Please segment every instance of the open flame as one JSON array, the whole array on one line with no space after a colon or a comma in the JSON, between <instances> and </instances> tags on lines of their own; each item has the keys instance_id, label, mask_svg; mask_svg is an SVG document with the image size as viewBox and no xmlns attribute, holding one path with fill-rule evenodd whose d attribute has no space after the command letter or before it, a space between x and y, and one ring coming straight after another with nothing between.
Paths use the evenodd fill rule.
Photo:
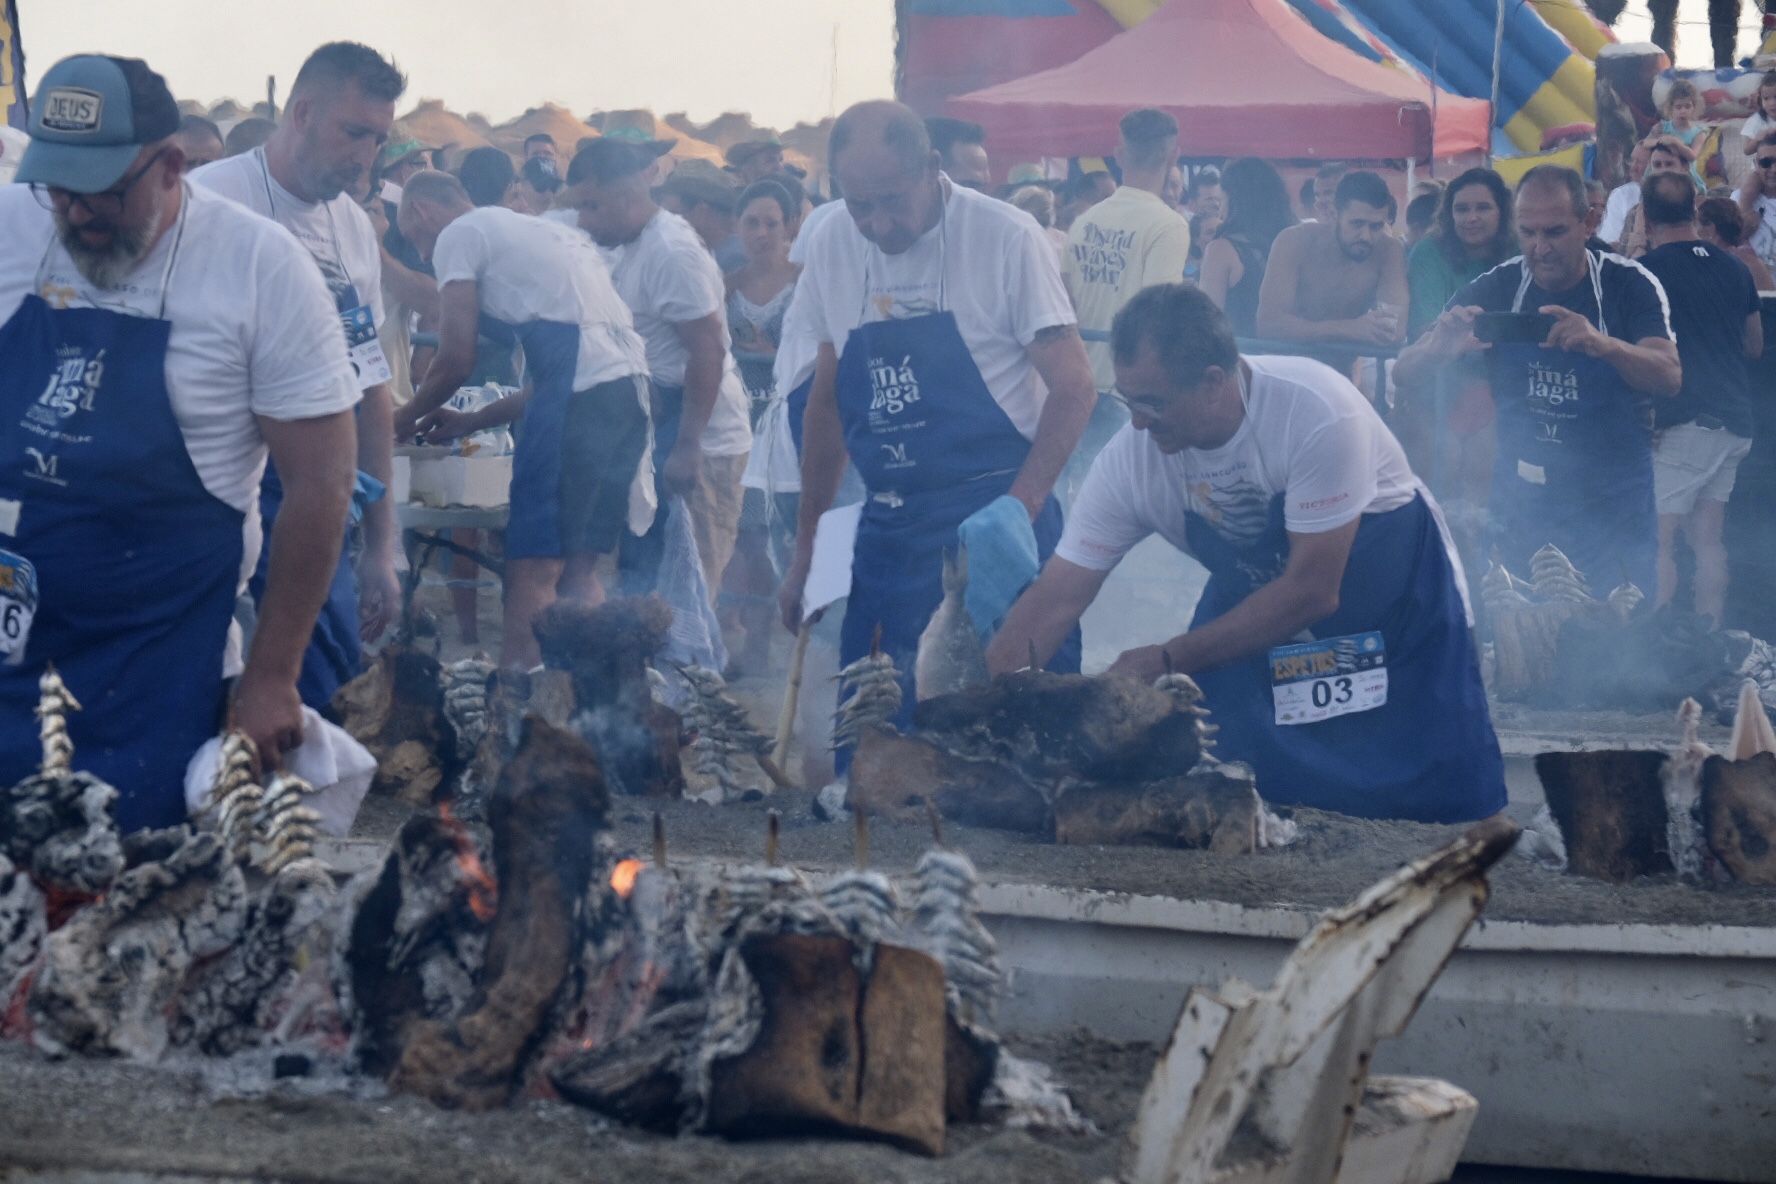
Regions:
<instances>
[{"instance_id":1,"label":"open flame","mask_svg":"<svg viewBox=\"0 0 1776 1184\"><path fill-rule=\"evenodd\" d=\"M441 803L438 808L438 817L452 829L455 841L457 863L468 888L468 906L472 914L483 923L490 922L496 913L498 898L498 883L482 861L466 828L454 815L448 803Z\"/></svg>"},{"instance_id":2,"label":"open flame","mask_svg":"<svg viewBox=\"0 0 1776 1184\"><path fill-rule=\"evenodd\" d=\"M637 878L644 865L641 860L630 858L619 861L613 868L610 878L611 887L621 899L627 900L633 892Z\"/></svg>"}]
</instances>

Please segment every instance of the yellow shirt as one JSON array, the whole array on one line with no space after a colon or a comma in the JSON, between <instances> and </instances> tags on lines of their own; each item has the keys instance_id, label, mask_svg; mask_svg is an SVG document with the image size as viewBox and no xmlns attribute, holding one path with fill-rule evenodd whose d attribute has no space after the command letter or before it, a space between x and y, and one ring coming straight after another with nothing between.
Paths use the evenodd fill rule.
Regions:
<instances>
[{"instance_id":1,"label":"yellow shirt","mask_svg":"<svg viewBox=\"0 0 1776 1184\"><path fill-rule=\"evenodd\" d=\"M1068 249L1064 262L1064 278L1082 331L1107 334L1116 314L1137 292L1153 284L1182 282L1189 256L1190 228L1184 217L1152 192L1125 186L1078 217L1070 228ZM1110 342L1087 340L1087 349L1099 391L1108 391L1115 385Z\"/></svg>"}]
</instances>

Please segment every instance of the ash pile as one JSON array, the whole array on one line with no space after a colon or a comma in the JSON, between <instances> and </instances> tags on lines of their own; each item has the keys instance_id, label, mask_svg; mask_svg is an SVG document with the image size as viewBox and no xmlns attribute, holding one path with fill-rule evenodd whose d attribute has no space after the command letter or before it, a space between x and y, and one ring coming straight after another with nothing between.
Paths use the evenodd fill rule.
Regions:
<instances>
[{"instance_id":1,"label":"ash pile","mask_svg":"<svg viewBox=\"0 0 1776 1184\"><path fill-rule=\"evenodd\" d=\"M1723 722L1731 720L1743 681L1750 679L1767 707L1776 708L1776 647L1742 630L1717 630L1710 619L1670 605L1655 609L1640 587L1624 582L1602 595L1559 549L1549 544L1533 555L1526 579L1493 562L1479 584L1489 638L1483 647L1483 670L1488 688L1497 698L1544 707L1664 713L1686 698L1694 698L1709 715Z\"/></svg>"},{"instance_id":2,"label":"ash pile","mask_svg":"<svg viewBox=\"0 0 1776 1184\"><path fill-rule=\"evenodd\" d=\"M814 878L781 863L774 819L761 863L731 867L672 867L660 823L647 861L618 858L606 823L612 797L660 771L653 694L631 627L648 606L617 604L556 618L551 638L571 652L564 686L543 678L527 699L572 721L558 726L498 687L480 706L486 734L443 754L455 763L393 765L471 791L480 820L466 820L445 801L408 819L381 865L340 886L314 855L317 817L291 777L261 778L249 743L227 736L218 775L196 824L120 837L108 812L115 790L78 769L64 720L77 706L52 673L42 686L43 767L0 799L0 1033L50 1054L242 1065L387 1086L451 1107L485 1110L536 1097L564 1098L618 1121L658 1131L696 1130L737 1137L819 1131L875 1139L926 1154L941 1154L948 1124L981 1120L1082 1132L1087 1128L1051 1074L1005 1051L992 1024L1004 981L992 940L976 915L974 868L939 841L902 885L867 868L867 830L860 825L857 869ZM466 699L410 652L389 657L388 702L378 705L391 739L405 727L440 723L410 710L414 697L462 719Z\"/></svg>"}]
</instances>

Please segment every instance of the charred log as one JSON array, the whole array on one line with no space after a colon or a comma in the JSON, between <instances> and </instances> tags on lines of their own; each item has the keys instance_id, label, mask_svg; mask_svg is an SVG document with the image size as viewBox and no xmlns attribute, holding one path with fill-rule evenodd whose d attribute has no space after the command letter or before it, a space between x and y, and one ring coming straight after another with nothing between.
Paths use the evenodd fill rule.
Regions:
<instances>
[{"instance_id":1,"label":"charred log","mask_svg":"<svg viewBox=\"0 0 1776 1184\"><path fill-rule=\"evenodd\" d=\"M857 966L852 943L843 938L788 934L748 938L739 949L758 990L763 1014L755 1040L739 1054L716 1058L712 1065L706 1124L712 1130L738 1138L830 1130L878 1139L933 1156L942 1152L945 1108L945 1018L942 969L929 956L897 946L880 946L867 977Z\"/></svg>"},{"instance_id":2,"label":"charred log","mask_svg":"<svg viewBox=\"0 0 1776 1184\"><path fill-rule=\"evenodd\" d=\"M1639 876L1673 872L1674 866L1667 847L1668 816L1661 776L1669 756L1652 751L1542 752L1534 761L1552 813L1564 837L1571 872L1621 883Z\"/></svg>"},{"instance_id":3,"label":"charred log","mask_svg":"<svg viewBox=\"0 0 1776 1184\"><path fill-rule=\"evenodd\" d=\"M379 763L371 792L389 794L414 807L431 806L458 768L456 736L445 712L445 689L441 666L435 655L397 643L384 649L370 669L338 690L330 707L344 729L370 751Z\"/></svg>"},{"instance_id":4,"label":"charred log","mask_svg":"<svg viewBox=\"0 0 1776 1184\"><path fill-rule=\"evenodd\" d=\"M482 1109L504 1104L522 1081L525 1059L545 1034L542 1028L579 952L586 890L590 880L596 832L603 826L609 801L599 763L584 740L535 719L526 720L517 753L504 772L489 804L499 896L498 909L490 929L478 1003L469 1013L445 1022L425 1021L415 1024L392 1077L394 1085L447 1106Z\"/></svg>"},{"instance_id":5,"label":"charred log","mask_svg":"<svg viewBox=\"0 0 1776 1184\"><path fill-rule=\"evenodd\" d=\"M958 755L920 737L905 737L880 728L865 731L855 750L849 776L849 804L852 809L912 821L926 818L928 799L944 817L963 824L1002 828L1046 835L1052 831L1052 815L1044 794L1013 768L992 759Z\"/></svg>"},{"instance_id":6,"label":"charred log","mask_svg":"<svg viewBox=\"0 0 1776 1184\"><path fill-rule=\"evenodd\" d=\"M553 1084L565 1098L621 1122L664 1134L676 1133L687 1115L684 1085L690 1071L686 1057L701 1035L707 1014L706 1005L695 1001L676 1004L653 1013L635 1030L606 1045L594 1047L564 1061L550 1074Z\"/></svg>"},{"instance_id":7,"label":"charred log","mask_svg":"<svg viewBox=\"0 0 1776 1184\"><path fill-rule=\"evenodd\" d=\"M1171 696L1152 686L1130 680L1022 671L997 677L990 687L963 694L938 697L919 703L915 717L918 735L952 751L988 756L1014 764L1027 777L1039 783L1071 778L1110 782L1149 782L1183 774L1193 767L1202 753L1195 715L1181 709Z\"/></svg>"},{"instance_id":8,"label":"charred log","mask_svg":"<svg viewBox=\"0 0 1776 1184\"><path fill-rule=\"evenodd\" d=\"M1739 882L1756 885L1776 885L1776 755L1764 751L1742 761L1710 756L1702 768L1702 809L1707 845L1721 863Z\"/></svg>"},{"instance_id":9,"label":"charred log","mask_svg":"<svg viewBox=\"0 0 1776 1184\"><path fill-rule=\"evenodd\" d=\"M1153 846L1208 850L1225 854L1247 855L1257 850L1262 803L1246 766L1205 762L1184 776L1132 787L1084 783L1066 788L1055 802L1055 840L1063 844Z\"/></svg>"}]
</instances>

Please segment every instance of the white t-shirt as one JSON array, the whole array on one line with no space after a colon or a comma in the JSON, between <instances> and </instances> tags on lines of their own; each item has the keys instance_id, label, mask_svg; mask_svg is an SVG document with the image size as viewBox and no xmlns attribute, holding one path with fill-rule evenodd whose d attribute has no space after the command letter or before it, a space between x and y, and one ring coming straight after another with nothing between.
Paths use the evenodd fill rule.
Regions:
<instances>
[{"instance_id":1,"label":"white t-shirt","mask_svg":"<svg viewBox=\"0 0 1776 1184\"><path fill-rule=\"evenodd\" d=\"M752 444L748 399L732 356L725 311L725 285L718 263L684 219L662 209L652 218L636 240L617 248L601 248L617 291L633 313L634 325L644 340L649 371L658 386L682 387L689 355L674 326L715 314L721 317L725 368L717 399L701 441L702 451L709 456L734 456L746 453Z\"/></svg>"},{"instance_id":2,"label":"white t-shirt","mask_svg":"<svg viewBox=\"0 0 1776 1184\"><path fill-rule=\"evenodd\" d=\"M616 292L600 253L585 235L556 223L524 215L503 207L485 207L461 215L439 234L432 256L437 283L475 282L481 311L512 326L541 321L579 326L579 346L573 387L578 392L621 377L647 373L645 346L634 328L631 313Z\"/></svg>"},{"instance_id":3,"label":"white t-shirt","mask_svg":"<svg viewBox=\"0 0 1776 1184\"><path fill-rule=\"evenodd\" d=\"M1761 194L1754 203L1758 216L1758 222L1744 241L1766 265L1776 265L1776 197ZM1733 199L1736 203L1742 200L1742 190L1733 192Z\"/></svg>"},{"instance_id":4,"label":"white t-shirt","mask_svg":"<svg viewBox=\"0 0 1776 1184\"><path fill-rule=\"evenodd\" d=\"M1605 242L1615 244L1622 238L1629 215L1640 204L1641 190L1639 183L1627 182L1612 190L1606 202L1605 213L1596 235Z\"/></svg>"},{"instance_id":5,"label":"white t-shirt","mask_svg":"<svg viewBox=\"0 0 1776 1184\"><path fill-rule=\"evenodd\" d=\"M285 421L324 417L352 408L358 399L334 305L314 266L288 232L198 187L186 185L183 231L166 233L117 291L94 290L80 275L56 238L52 218L24 185L0 185L0 322L10 319L27 293L36 292L54 307L103 307L148 317L164 317L171 323L165 369L170 405L199 478L211 494L244 514L242 587L257 561L261 533L257 502L267 451L256 417ZM239 653L231 646L225 673L239 672Z\"/></svg>"},{"instance_id":6,"label":"white t-shirt","mask_svg":"<svg viewBox=\"0 0 1776 1184\"><path fill-rule=\"evenodd\" d=\"M1406 504L1420 488L1398 443L1354 384L1327 366L1307 358L1258 356L1245 358L1252 371L1246 416L1232 439L1218 449L1163 454L1148 434L1125 425L1096 458L1070 513L1056 554L1076 565L1098 571L1109 571L1138 543L1154 532L1184 551L1186 513L1195 512L1232 543L1245 546L1266 529L1273 496L1285 494L1285 529L1298 534L1336 530L1361 514L1384 512Z\"/></svg>"},{"instance_id":7,"label":"white t-shirt","mask_svg":"<svg viewBox=\"0 0 1776 1184\"><path fill-rule=\"evenodd\" d=\"M842 353L850 332L861 323L918 316L945 309L955 314L959 331L993 398L1027 439L1033 439L1047 393L1025 349L1043 329L1077 323L1052 246L1030 214L964 187L947 184L947 194L943 218L904 253L890 257L865 239L851 217L830 217L807 231L806 262L795 303L806 301L815 315L819 342L832 344Z\"/></svg>"},{"instance_id":8,"label":"white t-shirt","mask_svg":"<svg viewBox=\"0 0 1776 1184\"><path fill-rule=\"evenodd\" d=\"M1117 313L1143 288L1157 284L1182 282L1189 259L1191 236L1188 222L1158 195L1126 184L1077 218L1068 233L1068 248L1062 272L1082 329L1108 333ZM1110 342L1094 340L1085 342L1098 391L1108 392L1116 381Z\"/></svg>"},{"instance_id":9,"label":"white t-shirt","mask_svg":"<svg viewBox=\"0 0 1776 1184\"><path fill-rule=\"evenodd\" d=\"M343 193L326 202L309 202L295 196L275 180L267 166L263 147L214 162L193 172L190 180L273 220L291 232L316 263L336 304L348 284L355 288L358 303L369 308L373 325L381 326L385 319L382 294L380 245L367 213L348 195Z\"/></svg>"}]
</instances>

